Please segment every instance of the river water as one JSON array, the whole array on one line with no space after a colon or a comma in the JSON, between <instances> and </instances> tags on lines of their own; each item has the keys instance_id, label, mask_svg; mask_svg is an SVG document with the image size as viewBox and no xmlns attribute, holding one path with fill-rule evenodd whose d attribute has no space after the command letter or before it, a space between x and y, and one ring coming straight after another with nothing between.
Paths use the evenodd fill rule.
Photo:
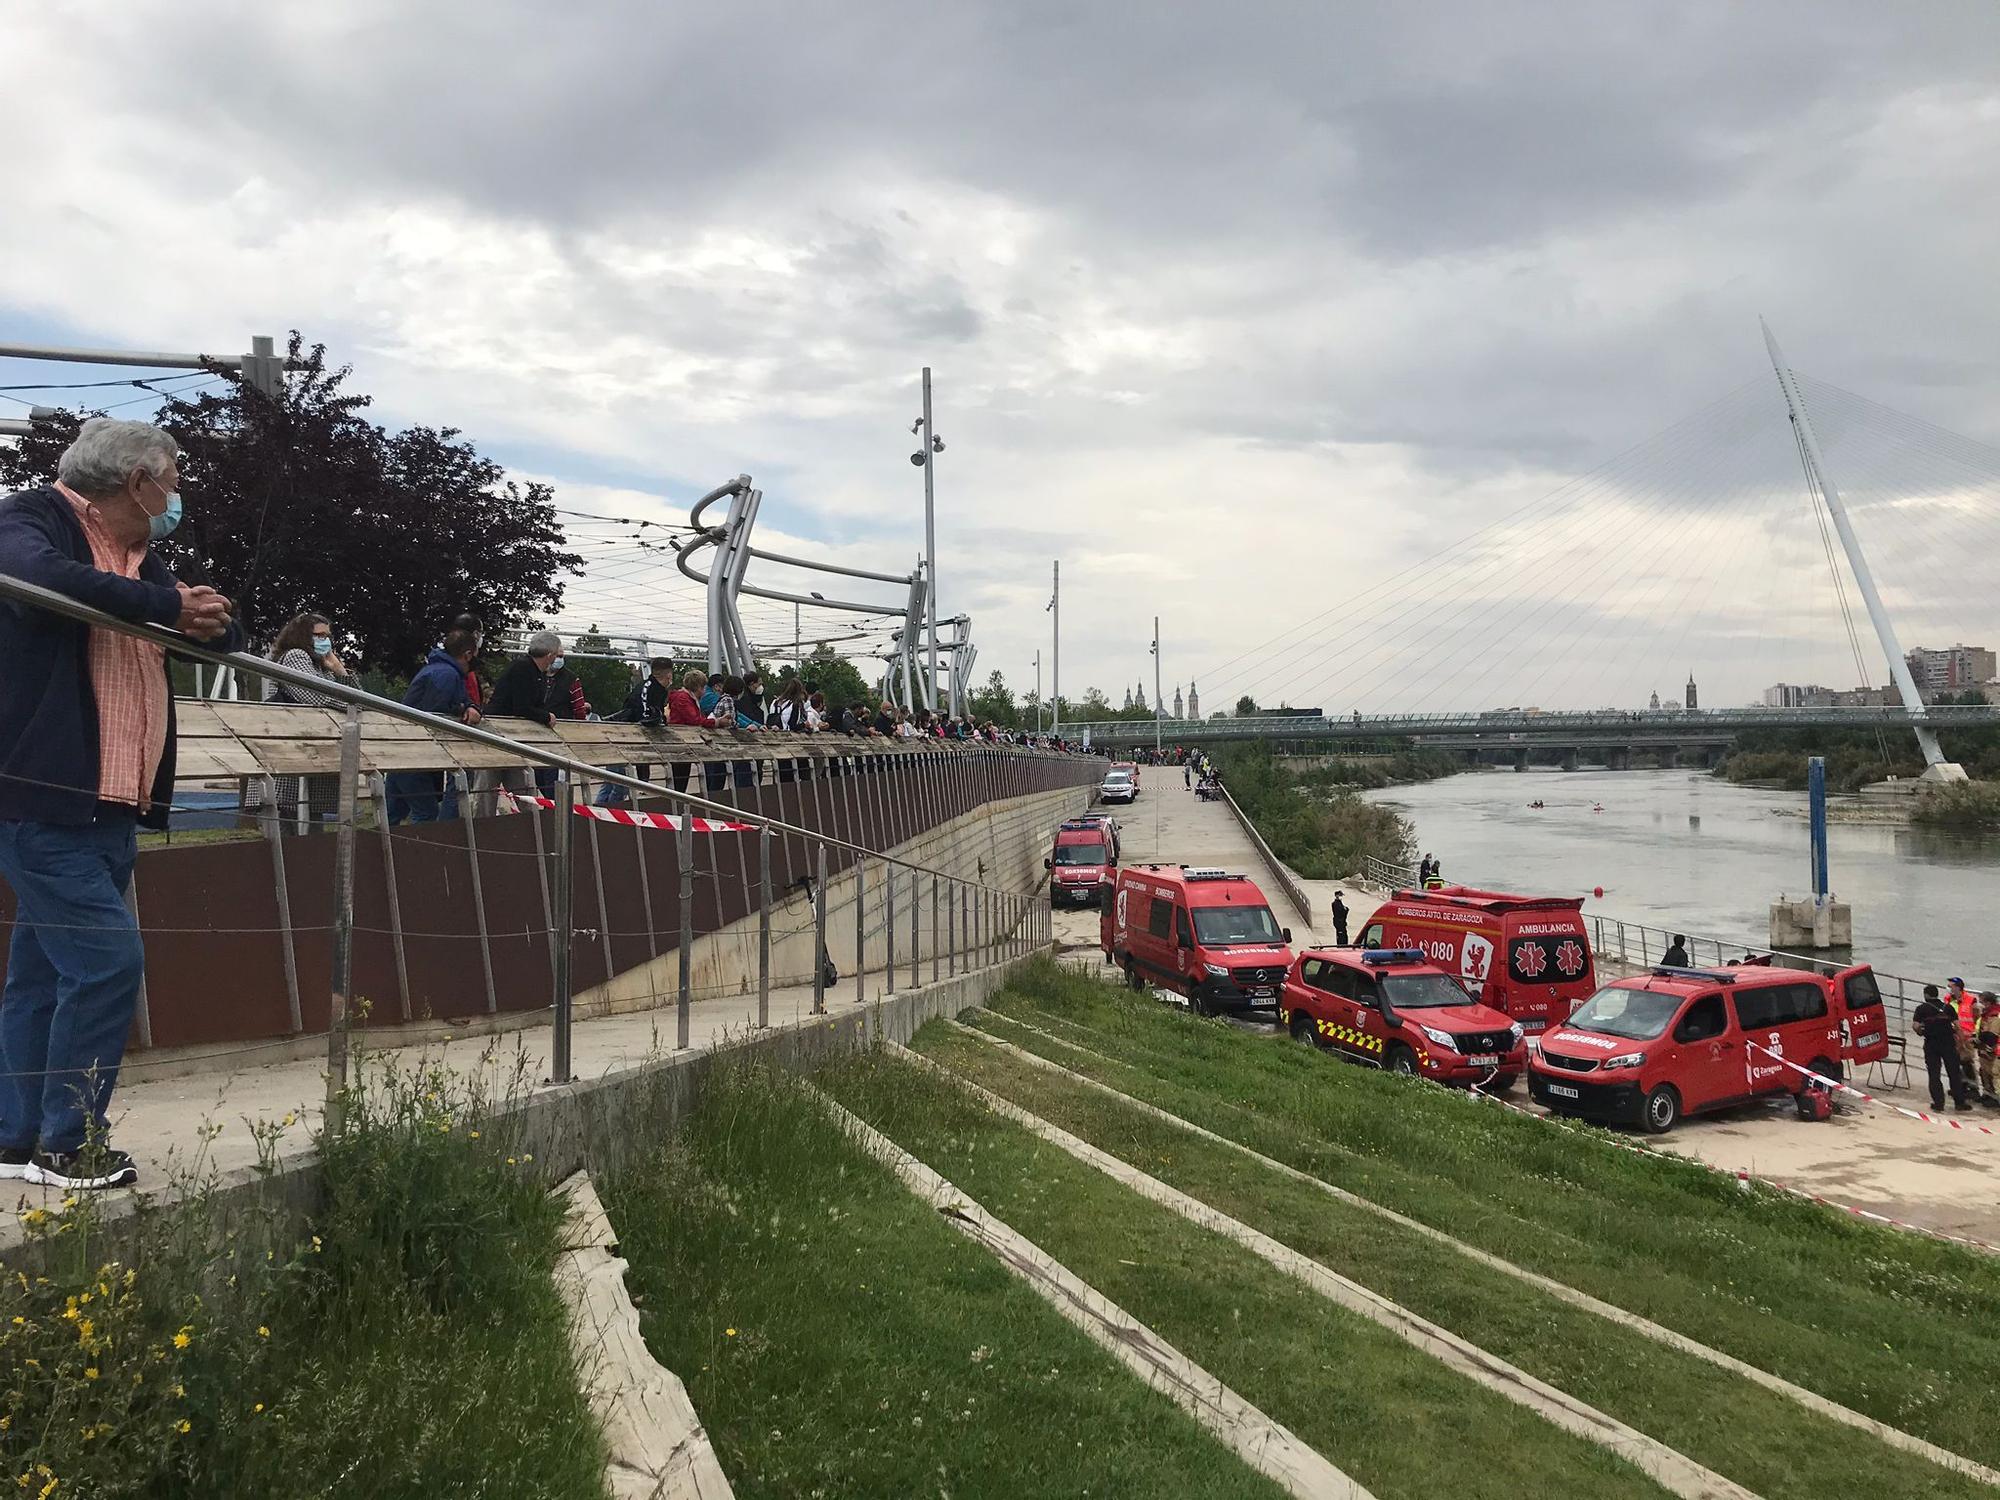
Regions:
<instances>
[{"instance_id":1,"label":"river water","mask_svg":"<svg viewBox=\"0 0 2000 1500\"><path fill-rule=\"evenodd\" d=\"M1414 823L1419 851L1437 855L1448 880L1530 893L1586 896L1585 910L1682 932L1763 945L1768 941L1768 906L1781 895L1799 898L1811 894L1805 794L1736 786L1703 773L1687 771L1466 772L1429 783L1366 793L1367 799L1393 805ZM1830 879L1835 895L1852 905L1855 957L1887 972L1922 979L1962 974L1973 989L2000 985L2000 838L1890 824L1829 823Z\"/></svg>"}]
</instances>

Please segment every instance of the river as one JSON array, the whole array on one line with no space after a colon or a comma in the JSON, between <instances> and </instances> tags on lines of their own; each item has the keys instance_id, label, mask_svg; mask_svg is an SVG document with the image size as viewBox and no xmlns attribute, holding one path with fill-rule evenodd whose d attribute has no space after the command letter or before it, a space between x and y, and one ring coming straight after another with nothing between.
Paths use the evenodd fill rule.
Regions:
<instances>
[{"instance_id":1,"label":"river","mask_svg":"<svg viewBox=\"0 0 2000 1500\"><path fill-rule=\"evenodd\" d=\"M1810 895L1805 794L1739 786L1691 771L1563 772L1481 771L1367 793L1368 799L1393 805L1415 824L1418 851L1437 855L1449 880L1537 894L1584 894L1587 910L1678 931L1759 944L1768 942L1768 905L1780 896ZM2000 985L2000 838L1889 824L1830 822L1830 880L1836 896L1852 906L1855 956L1886 972L1921 978L1963 975L1972 988Z\"/></svg>"}]
</instances>

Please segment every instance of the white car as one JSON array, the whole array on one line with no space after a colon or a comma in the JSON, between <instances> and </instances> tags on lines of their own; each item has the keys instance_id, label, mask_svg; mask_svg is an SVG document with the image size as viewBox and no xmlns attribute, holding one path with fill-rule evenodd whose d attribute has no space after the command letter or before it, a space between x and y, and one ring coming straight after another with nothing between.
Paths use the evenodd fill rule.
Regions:
<instances>
[{"instance_id":1,"label":"white car","mask_svg":"<svg viewBox=\"0 0 2000 1500\"><path fill-rule=\"evenodd\" d=\"M1098 790L1099 802L1121 802L1130 803L1136 800L1138 786L1128 771L1110 771L1103 779Z\"/></svg>"}]
</instances>

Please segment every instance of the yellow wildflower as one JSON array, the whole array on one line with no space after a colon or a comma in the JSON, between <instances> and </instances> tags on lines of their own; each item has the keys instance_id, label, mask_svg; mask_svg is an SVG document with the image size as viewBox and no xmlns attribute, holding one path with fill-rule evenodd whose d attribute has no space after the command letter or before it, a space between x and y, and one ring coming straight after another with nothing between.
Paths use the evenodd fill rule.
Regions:
<instances>
[{"instance_id":1,"label":"yellow wildflower","mask_svg":"<svg viewBox=\"0 0 2000 1500\"><path fill-rule=\"evenodd\" d=\"M257 1329L257 1335L261 1338L269 1338L270 1331L266 1325L259 1325Z\"/></svg>"},{"instance_id":2,"label":"yellow wildflower","mask_svg":"<svg viewBox=\"0 0 2000 1500\"><path fill-rule=\"evenodd\" d=\"M174 1347L178 1350L184 1350L188 1348L192 1341L188 1332L184 1329L175 1333L172 1340Z\"/></svg>"},{"instance_id":3,"label":"yellow wildflower","mask_svg":"<svg viewBox=\"0 0 2000 1500\"><path fill-rule=\"evenodd\" d=\"M98 1367L94 1366L90 1366L85 1368L84 1375L86 1380L91 1381L98 1380L100 1372Z\"/></svg>"}]
</instances>

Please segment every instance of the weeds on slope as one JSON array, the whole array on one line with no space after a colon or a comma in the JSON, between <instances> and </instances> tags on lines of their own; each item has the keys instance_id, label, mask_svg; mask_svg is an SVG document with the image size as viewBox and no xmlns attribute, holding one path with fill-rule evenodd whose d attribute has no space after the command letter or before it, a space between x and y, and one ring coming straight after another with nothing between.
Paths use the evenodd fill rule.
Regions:
<instances>
[{"instance_id":1,"label":"weeds on slope","mask_svg":"<svg viewBox=\"0 0 2000 1500\"><path fill-rule=\"evenodd\" d=\"M349 1096L347 1132L321 1142L326 1196L295 1243L275 1210L226 1221L212 1184L191 1181L173 1206L150 1209L113 1239L88 1196L22 1214L37 1243L0 1285L0 1470L24 1494L44 1497L370 1496L601 1497L603 1456L599 1436L573 1380L563 1312L550 1280L561 1216L524 1159L508 1156L483 1091L439 1069L379 1074ZM267 1165L292 1117L259 1129Z\"/></svg>"},{"instance_id":2,"label":"weeds on slope","mask_svg":"<svg viewBox=\"0 0 2000 1500\"><path fill-rule=\"evenodd\" d=\"M628 1277L650 1349L685 1382L739 1500L763 1497L949 1495L955 1497L1115 1496L1262 1497L1280 1493L1070 1325L992 1257L960 1235L847 1138L795 1077L742 1065L718 1072L695 1110L659 1150L599 1184L630 1268Z\"/></svg>"},{"instance_id":3,"label":"weeds on slope","mask_svg":"<svg viewBox=\"0 0 2000 1500\"><path fill-rule=\"evenodd\" d=\"M1454 1092L1344 1065L1317 1052L1189 1017L1052 964L1037 966L993 1002L995 1009L1066 1034L1114 1060L1103 1064L1015 1029L1006 1039L1508 1259L1662 1323L1851 1407L1989 1465L2000 1463L2000 1434L1963 1394L2000 1384L2000 1260L1973 1251L1863 1223L1798 1200L1749 1190L1673 1156L1642 1157L1611 1145L1595 1127L1537 1122Z\"/></svg>"}]
</instances>

